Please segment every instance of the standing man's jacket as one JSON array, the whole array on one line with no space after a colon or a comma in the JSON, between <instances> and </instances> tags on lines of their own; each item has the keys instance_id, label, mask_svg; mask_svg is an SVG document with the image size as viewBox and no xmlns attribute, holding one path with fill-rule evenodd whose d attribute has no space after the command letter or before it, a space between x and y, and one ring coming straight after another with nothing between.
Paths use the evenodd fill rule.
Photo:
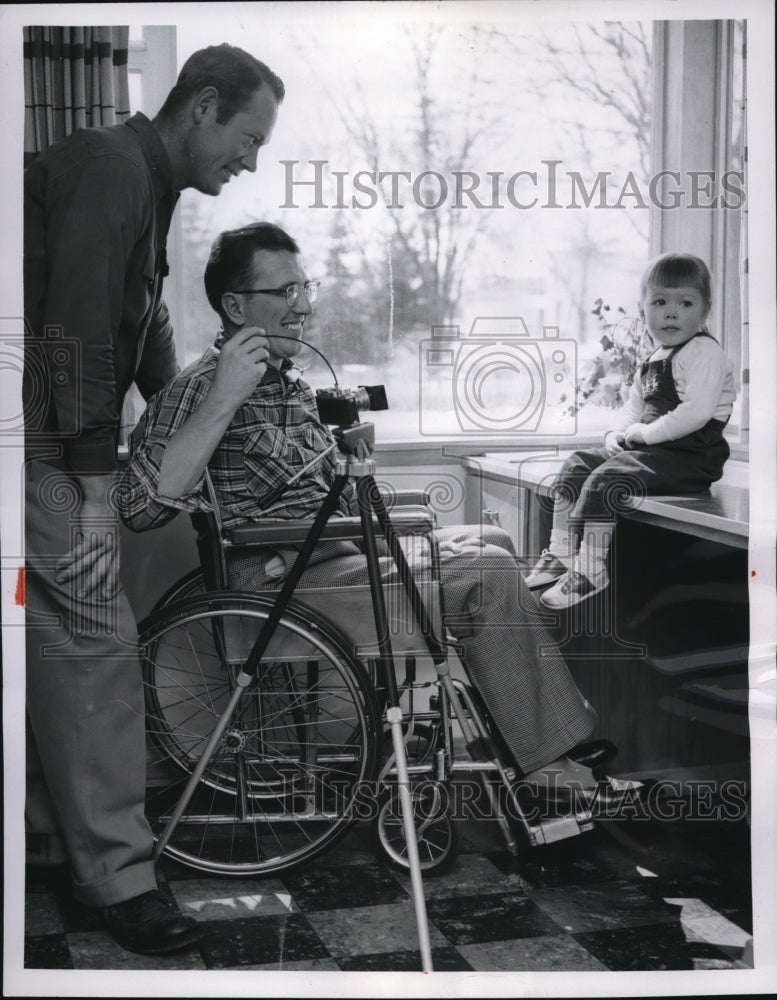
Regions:
<instances>
[{"instance_id":1,"label":"standing man's jacket","mask_svg":"<svg viewBox=\"0 0 777 1000\"><path fill-rule=\"evenodd\" d=\"M80 130L38 155L25 172L24 290L26 333L26 355L23 391L28 452L45 457L61 454L68 469L75 473L105 473L116 468L116 446L123 398L134 380L147 400L177 372L171 324L160 290L167 270L165 246L172 213L178 199L169 158L153 125L143 114L136 114L123 125Z\"/></svg>"}]
</instances>

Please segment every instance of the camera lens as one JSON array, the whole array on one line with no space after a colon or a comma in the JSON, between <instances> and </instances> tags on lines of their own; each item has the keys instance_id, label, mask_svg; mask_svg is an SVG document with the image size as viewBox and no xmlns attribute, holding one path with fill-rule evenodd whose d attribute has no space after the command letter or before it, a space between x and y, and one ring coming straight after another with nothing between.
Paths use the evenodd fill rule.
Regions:
<instances>
[{"instance_id":1,"label":"camera lens","mask_svg":"<svg viewBox=\"0 0 777 1000\"><path fill-rule=\"evenodd\" d=\"M369 410L371 405L370 397L365 388L361 387L352 390L354 402L358 410L361 411Z\"/></svg>"}]
</instances>

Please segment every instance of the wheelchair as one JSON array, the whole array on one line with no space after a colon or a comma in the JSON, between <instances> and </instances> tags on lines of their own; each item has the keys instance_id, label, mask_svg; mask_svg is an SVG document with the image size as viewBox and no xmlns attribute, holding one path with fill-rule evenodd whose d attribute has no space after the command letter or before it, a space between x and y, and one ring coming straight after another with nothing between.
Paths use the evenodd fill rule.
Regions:
<instances>
[{"instance_id":1,"label":"wheelchair","mask_svg":"<svg viewBox=\"0 0 777 1000\"><path fill-rule=\"evenodd\" d=\"M390 865L407 871L416 860L424 874L442 873L454 864L459 845L456 778L469 775L511 853L519 853L519 837L531 848L591 830L591 813L576 805L571 815L537 819L524 807L514 790L516 773L457 652L457 641L447 634L435 536L436 518L425 494L412 491L381 498L401 545L428 545L432 576L411 595L401 583L384 583L391 662L373 616L374 593L366 586L295 590L280 610L278 589L249 592L229 588L234 562L280 546L301 546L309 536L312 521L270 521L227 529L222 523L210 483L211 511L193 515L201 566L170 588L139 627L148 737L154 771L163 776L149 783L146 812L164 854L199 871L226 876L265 876L303 865L327 850L356 823L369 823L374 844ZM388 725L392 690L402 709L402 735L410 784L417 855L409 850L397 788L398 764ZM337 516L327 521L320 539L364 542L364 519ZM275 625L249 682L244 669L269 618ZM217 737L216 726L231 698L237 706ZM439 652L425 678L419 667L436 647Z\"/></svg>"}]
</instances>

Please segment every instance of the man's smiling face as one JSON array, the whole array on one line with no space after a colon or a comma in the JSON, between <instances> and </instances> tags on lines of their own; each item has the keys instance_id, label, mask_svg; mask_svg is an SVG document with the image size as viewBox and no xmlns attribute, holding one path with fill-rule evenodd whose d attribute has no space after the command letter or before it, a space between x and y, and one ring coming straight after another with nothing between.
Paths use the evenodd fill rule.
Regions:
<instances>
[{"instance_id":1,"label":"man's smiling face","mask_svg":"<svg viewBox=\"0 0 777 1000\"><path fill-rule=\"evenodd\" d=\"M189 174L186 185L206 194L218 195L225 183L245 170L255 173L259 149L269 141L277 118L278 105L269 87L263 86L225 123L218 122L218 96L214 88L209 88L196 106L197 124L188 139L187 153Z\"/></svg>"},{"instance_id":2,"label":"man's smiling face","mask_svg":"<svg viewBox=\"0 0 777 1000\"><path fill-rule=\"evenodd\" d=\"M284 358L294 358L304 346L298 342L303 335L304 324L313 311L310 303L302 288L294 304L289 306L285 295L241 292L239 288L233 290L242 301L245 325L263 328L269 340L269 364L278 368ZM292 284L302 285L308 280L299 254L284 250L259 250L254 253L252 275L248 280L240 283L242 288L259 289L283 289Z\"/></svg>"}]
</instances>

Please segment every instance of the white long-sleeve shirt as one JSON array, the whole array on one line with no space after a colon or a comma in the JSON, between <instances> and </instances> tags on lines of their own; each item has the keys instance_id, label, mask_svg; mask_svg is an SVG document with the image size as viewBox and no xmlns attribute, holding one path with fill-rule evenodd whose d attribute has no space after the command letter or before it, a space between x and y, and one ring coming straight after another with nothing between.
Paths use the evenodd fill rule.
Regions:
<instances>
[{"instance_id":1,"label":"white long-sleeve shirt","mask_svg":"<svg viewBox=\"0 0 777 1000\"><path fill-rule=\"evenodd\" d=\"M695 336L676 353L671 361L672 373L677 393L681 401L676 408L644 427L643 435L646 445L657 444L680 438L701 428L712 418L725 422L730 416L737 393L733 366L723 350L714 339L704 336ZM637 374L626 403L607 432L623 430L631 424L640 422L645 403L643 398L640 378ZM650 356L650 360L662 360L671 354L672 348L660 348Z\"/></svg>"}]
</instances>

